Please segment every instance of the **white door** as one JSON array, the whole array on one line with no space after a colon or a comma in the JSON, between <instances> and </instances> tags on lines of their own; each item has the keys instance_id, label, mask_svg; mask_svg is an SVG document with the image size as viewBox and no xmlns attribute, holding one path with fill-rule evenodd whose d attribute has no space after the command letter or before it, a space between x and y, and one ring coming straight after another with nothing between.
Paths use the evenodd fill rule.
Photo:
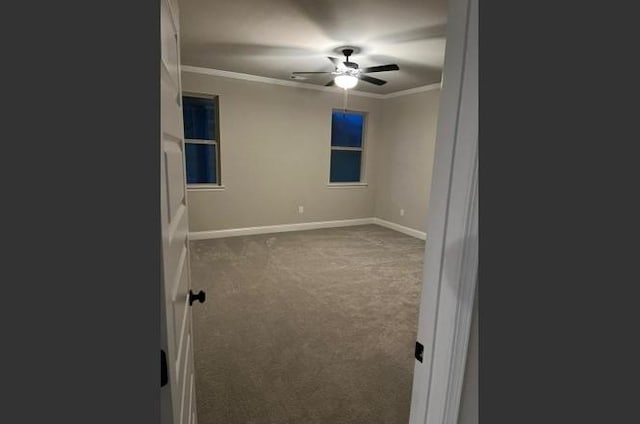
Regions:
<instances>
[{"instance_id":1,"label":"white door","mask_svg":"<svg viewBox=\"0 0 640 424\"><path fill-rule=\"evenodd\" d=\"M185 144L182 119L179 53L179 31L178 8L176 0L161 0L161 6L161 133L160 144L161 178L161 220L163 273L161 307L162 330L161 349L165 355L168 380L161 387L162 422L168 424L196 424L196 418L191 316L189 301L190 283L187 206L183 149Z\"/></svg>"},{"instance_id":2,"label":"white door","mask_svg":"<svg viewBox=\"0 0 640 424\"><path fill-rule=\"evenodd\" d=\"M417 340L425 349L415 362L410 420L410 424L457 424L463 383L478 269L478 30L478 0L449 0L445 59L439 111L433 174L427 221L427 235Z\"/></svg>"}]
</instances>

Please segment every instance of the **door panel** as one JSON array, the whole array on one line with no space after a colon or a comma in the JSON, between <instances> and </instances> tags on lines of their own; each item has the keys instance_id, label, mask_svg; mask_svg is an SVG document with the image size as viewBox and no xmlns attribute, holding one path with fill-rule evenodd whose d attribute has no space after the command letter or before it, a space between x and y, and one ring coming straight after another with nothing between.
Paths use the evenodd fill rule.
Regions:
<instances>
[{"instance_id":1,"label":"door panel","mask_svg":"<svg viewBox=\"0 0 640 424\"><path fill-rule=\"evenodd\" d=\"M179 15L178 0L169 0L169 4L171 13L174 19L173 21L177 28L179 33L180 24Z\"/></svg>"},{"instance_id":2,"label":"door panel","mask_svg":"<svg viewBox=\"0 0 640 424\"><path fill-rule=\"evenodd\" d=\"M167 166L166 170L168 183L168 193L170 201L169 206L169 216L170 220L175 217L180 206L185 204L185 193L183 177L184 173L184 165L183 152L180 141L165 141L164 146Z\"/></svg>"},{"instance_id":3,"label":"door panel","mask_svg":"<svg viewBox=\"0 0 640 424\"><path fill-rule=\"evenodd\" d=\"M166 0L161 2L161 37L162 41L161 46L161 58L162 62L166 67L171 76L171 80L177 84L179 80L179 47L177 43L178 26L177 25L177 17L174 19L171 7ZM175 9L177 12L177 4Z\"/></svg>"},{"instance_id":4,"label":"door panel","mask_svg":"<svg viewBox=\"0 0 640 424\"><path fill-rule=\"evenodd\" d=\"M186 212L187 208L183 198L183 201L176 208L174 219L171 220L170 224L171 237L169 241L172 252L173 253L179 256L182 251L182 247L186 241L188 230L188 223L187 221L188 217Z\"/></svg>"},{"instance_id":5,"label":"door panel","mask_svg":"<svg viewBox=\"0 0 640 424\"><path fill-rule=\"evenodd\" d=\"M178 351L175 362L177 377L181 380L183 376L181 373L186 371L188 367L188 356L191 350L190 349L189 343L191 343L190 324L189 314L185 312L184 322L184 326L183 330L184 332L183 337L180 341L180 345Z\"/></svg>"},{"instance_id":6,"label":"door panel","mask_svg":"<svg viewBox=\"0 0 640 424\"><path fill-rule=\"evenodd\" d=\"M195 397L195 385L194 387L195 382L194 373L191 373L190 380L190 391L191 395L190 396L190 404L188 410L191 411L193 410L193 404ZM194 413L191 413L188 418L188 421L190 424L194 422Z\"/></svg>"},{"instance_id":7,"label":"door panel","mask_svg":"<svg viewBox=\"0 0 640 424\"><path fill-rule=\"evenodd\" d=\"M161 0L161 57L160 66L161 133L159 155L161 166L161 212L163 275L162 290L163 296L161 309L163 314L161 348L167 352L169 379L168 384L161 388L162 412L162 424L185 424L195 421L196 407L194 391L191 310L188 301L190 286L188 231L188 220L184 160L184 137L182 119L179 62L179 39L177 19L177 2L169 3L169 0Z\"/></svg>"},{"instance_id":8,"label":"door panel","mask_svg":"<svg viewBox=\"0 0 640 424\"><path fill-rule=\"evenodd\" d=\"M180 352L180 347L184 339L187 328L186 326L188 314L188 278L185 265L186 261L186 245L183 249L178 266L180 270L179 278L179 282L172 296L172 301L174 308L174 315L177 319L174 319L174 331L177 336L175 347Z\"/></svg>"},{"instance_id":9,"label":"door panel","mask_svg":"<svg viewBox=\"0 0 640 424\"><path fill-rule=\"evenodd\" d=\"M171 110L176 107L180 108L178 92L179 83L175 82L172 82L171 78L165 67L161 65L161 117L163 134L163 138L168 141L180 142L183 138L182 117L181 115L177 121L175 115Z\"/></svg>"},{"instance_id":10,"label":"door panel","mask_svg":"<svg viewBox=\"0 0 640 424\"><path fill-rule=\"evenodd\" d=\"M190 356L191 352L189 348L190 346L190 335L188 335L187 342L185 346L186 352L185 359L181 365L182 365L184 372L183 378L180 378L181 382L181 392L180 415L180 423L184 423L186 424L191 413L188 409L191 402L190 401L191 394L189 390L190 381L192 377L192 366L190 360Z\"/></svg>"}]
</instances>

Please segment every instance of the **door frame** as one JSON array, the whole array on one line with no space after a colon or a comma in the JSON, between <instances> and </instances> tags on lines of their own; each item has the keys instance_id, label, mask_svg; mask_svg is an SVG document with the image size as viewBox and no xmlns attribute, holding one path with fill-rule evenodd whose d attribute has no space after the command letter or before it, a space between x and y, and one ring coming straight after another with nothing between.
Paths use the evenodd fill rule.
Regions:
<instances>
[{"instance_id":1,"label":"door frame","mask_svg":"<svg viewBox=\"0 0 640 424\"><path fill-rule=\"evenodd\" d=\"M423 362L415 361L410 417L409 424L457 424L477 280L478 258L478 0L449 0L446 49L441 92L432 182L427 221L427 234L417 339L424 347Z\"/></svg>"},{"instance_id":2,"label":"door frame","mask_svg":"<svg viewBox=\"0 0 640 424\"><path fill-rule=\"evenodd\" d=\"M433 175L427 222L427 237L417 340L425 346L423 362L415 362L409 424L457 424L462 390L477 277L478 257L478 67L478 0L449 0L445 61L439 111ZM162 422L171 422L171 417L166 410L162 410Z\"/></svg>"}]
</instances>

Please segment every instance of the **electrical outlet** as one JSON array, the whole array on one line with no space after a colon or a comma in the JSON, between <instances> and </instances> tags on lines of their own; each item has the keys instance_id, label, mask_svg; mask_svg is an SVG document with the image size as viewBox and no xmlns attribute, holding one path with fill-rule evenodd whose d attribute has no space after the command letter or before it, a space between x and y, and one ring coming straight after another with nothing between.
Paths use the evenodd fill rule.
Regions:
<instances>
[{"instance_id":1,"label":"electrical outlet","mask_svg":"<svg viewBox=\"0 0 640 424\"><path fill-rule=\"evenodd\" d=\"M298 212L299 214L303 214L304 212L304 208L303 206L299 206L298 208Z\"/></svg>"},{"instance_id":2,"label":"electrical outlet","mask_svg":"<svg viewBox=\"0 0 640 424\"><path fill-rule=\"evenodd\" d=\"M405 212L404 209L400 209L400 216L404 216Z\"/></svg>"}]
</instances>

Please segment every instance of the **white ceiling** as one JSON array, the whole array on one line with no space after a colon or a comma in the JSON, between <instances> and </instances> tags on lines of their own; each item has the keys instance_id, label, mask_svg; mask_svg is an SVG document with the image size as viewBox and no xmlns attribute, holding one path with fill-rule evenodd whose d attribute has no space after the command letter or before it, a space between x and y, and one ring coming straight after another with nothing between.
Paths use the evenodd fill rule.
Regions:
<instances>
[{"instance_id":1,"label":"white ceiling","mask_svg":"<svg viewBox=\"0 0 640 424\"><path fill-rule=\"evenodd\" d=\"M369 74L389 82L379 86L360 81L355 90L384 94L440 82L444 58L447 0L180 0L181 42L181 64L290 80L292 71L331 71L335 68L326 56L344 58L337 49L344 46L354 46L359 50L349 59L362 67L397 63L401 70ZM312 77L302 82L323 85L332 78L328 75Z\"/></svg>"}]
</instances>

